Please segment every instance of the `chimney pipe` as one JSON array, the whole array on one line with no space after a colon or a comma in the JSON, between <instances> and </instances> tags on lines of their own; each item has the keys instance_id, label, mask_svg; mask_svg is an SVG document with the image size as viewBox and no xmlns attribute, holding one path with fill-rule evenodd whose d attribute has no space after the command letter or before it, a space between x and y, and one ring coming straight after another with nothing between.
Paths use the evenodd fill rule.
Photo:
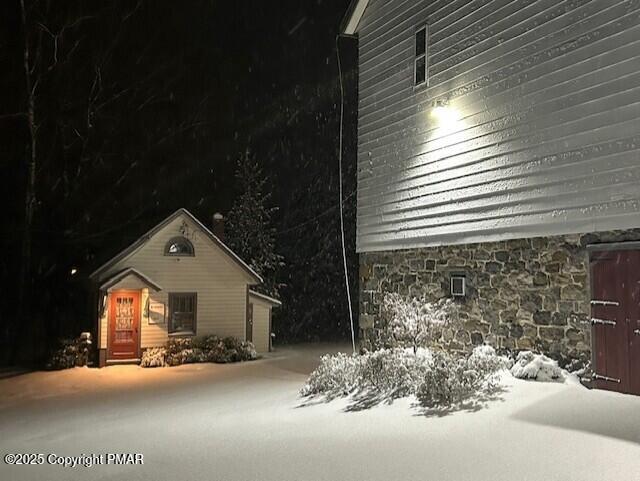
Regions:
<instances>
[{"instance_id":1,"label":"chimney pipe","mask_svg":"<svg viewBox=\"0 0 640 481\"><path fill-rule=\"evenodd\" d=\"M224 226L225 218L221 213L217 212L213 215L212 230L213 234L220 240L224 242L225 238L224 231Z\"/></svg>"}]
</instances>

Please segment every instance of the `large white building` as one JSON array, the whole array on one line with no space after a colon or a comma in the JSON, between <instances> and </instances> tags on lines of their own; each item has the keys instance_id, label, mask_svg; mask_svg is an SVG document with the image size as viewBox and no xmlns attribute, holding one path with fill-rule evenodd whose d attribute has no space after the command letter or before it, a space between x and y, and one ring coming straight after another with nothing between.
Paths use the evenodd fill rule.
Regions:
<instances>
[{"instance_id":1,"label":"large white building","mask_svg":"<svg viewBox=\"0 0 640 481\"><path fill-rule=\"evenodd\" d=\"M357 244L361 264L360 325L365 342L373 338L380 321L380 300L387 290L439 298L455 290L466 320L463 332L445 332L443 341L457 349L484 342L511 349L537 349L564 359L593 356L600 387L640 393L640 253L640 139L640 6L636 1L482 0L354 0L343 22L342 32L359 37L359 82Z\"/></svg>"}]
</instances>

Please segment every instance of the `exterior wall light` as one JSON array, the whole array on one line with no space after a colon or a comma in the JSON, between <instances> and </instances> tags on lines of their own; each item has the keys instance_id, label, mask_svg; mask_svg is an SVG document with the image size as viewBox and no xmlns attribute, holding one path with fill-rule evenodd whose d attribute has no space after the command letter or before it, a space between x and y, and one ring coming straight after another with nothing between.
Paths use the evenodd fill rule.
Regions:
<instances>
[{"instance_id":1,"label":"exterior wall light","mask_svg":"<svg viewBox=\"0 0 640 481\"><path fill-rule=\"evenodd\" d=\"M431 114L437 123L438 128L448 132L452 132L458 130L459 128L460 113L454 108L443 102L435 104Z\"/></svg>"}]
</instances>

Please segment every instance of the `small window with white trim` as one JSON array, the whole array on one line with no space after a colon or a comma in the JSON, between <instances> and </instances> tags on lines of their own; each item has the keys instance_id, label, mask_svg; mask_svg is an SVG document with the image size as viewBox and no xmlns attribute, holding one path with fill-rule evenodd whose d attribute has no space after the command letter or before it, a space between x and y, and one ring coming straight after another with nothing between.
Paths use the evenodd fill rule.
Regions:
<instances>
[{"instance_id":1,"label":"small window with white trim","mask_svg":"<svg viewBox=\"0 0 640 481\"><path fill-rule=\"evenodd\" d=\"M450 283L451 295L454 297L466 297L466 276L459 274L452 274L450 278Z\"/></svg>"},{"instance_id":2,"label":"small window with white trim","mask_svg":"<svg viewBox=\"0 0 640 481\"><path fill-rule=\"evenodd\" d=\"M414 74L414 85L417 86L426 85L428 78L428 59L427 55L428 49L428 25L420 26L416 31L415 38Z\"/></svg>"}]
</instances>

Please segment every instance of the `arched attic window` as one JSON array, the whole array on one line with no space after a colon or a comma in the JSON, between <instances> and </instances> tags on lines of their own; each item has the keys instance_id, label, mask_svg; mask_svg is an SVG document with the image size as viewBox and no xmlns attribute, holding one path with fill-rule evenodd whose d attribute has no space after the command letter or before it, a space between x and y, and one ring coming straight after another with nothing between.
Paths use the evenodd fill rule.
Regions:
<instances>
[{"instance_id":1,"label":"arched attic window","mask_svg":"<svg viewBox=\"0 0 640 481\"><path fill-rule=\"evenodd\" d=\"M174 237L166 244L164 253L168 256L194 256L194 248L192 243L187 239L183 237Z\"/></svg>"}]
</instances>

